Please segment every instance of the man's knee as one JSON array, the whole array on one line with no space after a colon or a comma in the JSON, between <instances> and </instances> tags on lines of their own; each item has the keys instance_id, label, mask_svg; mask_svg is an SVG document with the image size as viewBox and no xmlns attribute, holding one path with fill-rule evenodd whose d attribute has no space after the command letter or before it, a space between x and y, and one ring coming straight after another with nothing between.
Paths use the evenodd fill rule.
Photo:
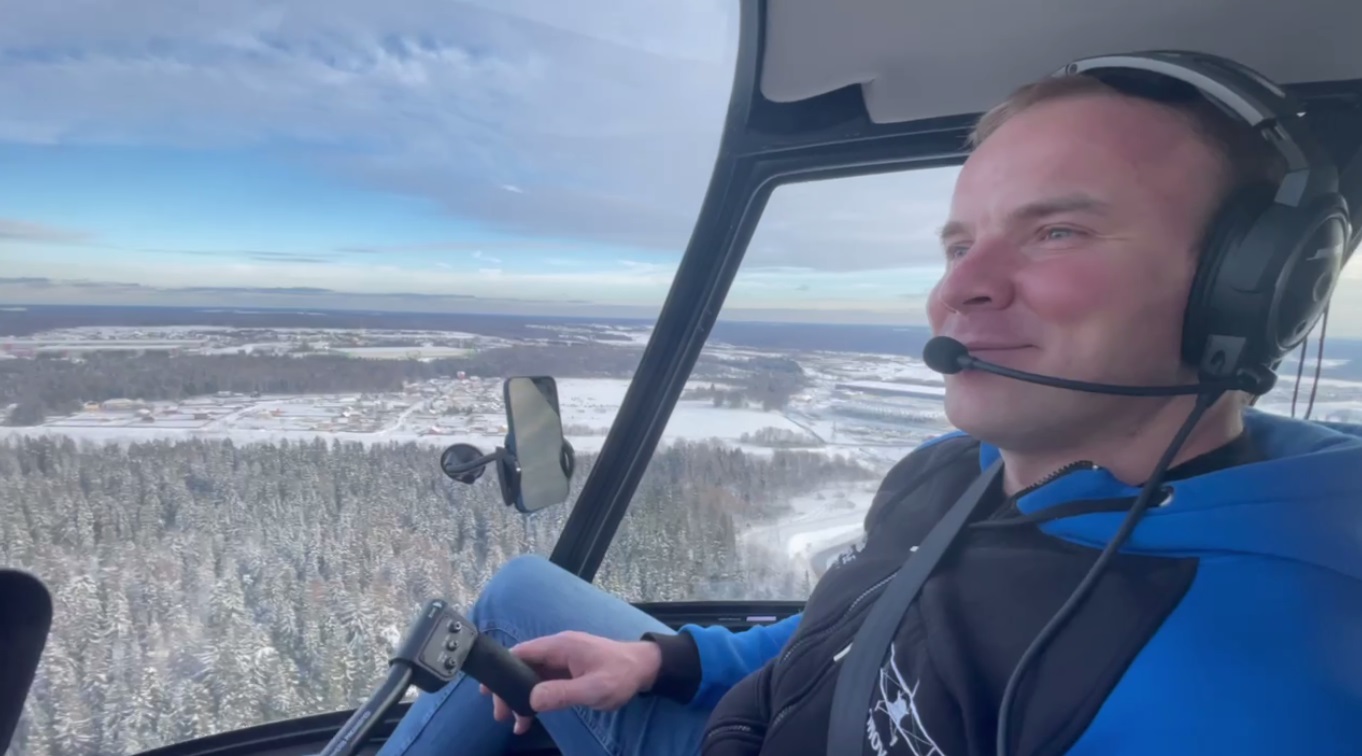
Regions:
<instances>
[{"instance_id":1,"label":"man's knee","mask_svg":"<svg viewBox=\"0 0 1362 756\"><path fill-rule=\"evenodd\" d=\"M581 582L580 578L555 565L545 557L535 554L514 557L502 565L483 588L473 610L473 620L481 626L491 616L503 615L507 611L533 611L535 604L534 598L542 595L567 581Z\"/></svg>"}]
</instances>

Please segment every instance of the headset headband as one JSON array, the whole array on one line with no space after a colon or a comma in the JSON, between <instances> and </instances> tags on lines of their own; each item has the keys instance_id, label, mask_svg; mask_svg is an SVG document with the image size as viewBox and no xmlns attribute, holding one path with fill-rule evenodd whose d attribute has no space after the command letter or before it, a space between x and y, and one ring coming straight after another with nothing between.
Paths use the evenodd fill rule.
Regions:
<instances>
[{"instance_id":1,"label":"headset headband","mask_svg":"<svg viewBox=\"0 0 1362 756\"><path fill-rule=\"evenodd\" d=\"M1338 169L1328 154L1312 136L1303 121L1303 108L1277 85L1251 69L1231 60L1207 54L1178 51L1152 51L1137 53L1094 56L1074 61L1056 72L1055 76L1086 74L1126 91L1130 88L1122 85L1122 77L1153 75L1182 82L1230 115L1255 130L1281 154L1288 170L1280 182L1274 202L1297 208L1326 193L1336 192L1338 188ZM1150 96L1137 90L1136 96Z\"/></svg>"}]
</instances>

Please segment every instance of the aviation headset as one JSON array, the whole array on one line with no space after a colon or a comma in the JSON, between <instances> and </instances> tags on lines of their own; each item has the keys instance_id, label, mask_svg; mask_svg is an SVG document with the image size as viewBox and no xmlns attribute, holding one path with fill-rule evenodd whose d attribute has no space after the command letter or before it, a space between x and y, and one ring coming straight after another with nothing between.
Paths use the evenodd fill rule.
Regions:
<instances>
[{"instance_id":1,"label":"aviation headset","mask_svg":"<svg viewBox=\"0 0 1362 756\"><path fill-rule=\"evenodd\" d=\"M1351 228L1347 202L1339 191L1339 168L1306 127L1302 108L1277 85L1246 66L1215 55L1178 51L1157 51L1089 57L1075 61L1056 72L1054 76L1089 75L1124 93L1167 103L1202 97L1264 138L1284 158L1285 174L1276 185L1245 187L1233 192L1212 221L1190 291L1183 327L1182 356L1206 381L1244 380L1254 395L1268 392L1276 379L1272 372L1281 359L1306 338L1325 310L1350 250Z\"/></svg>"}]
</instances>

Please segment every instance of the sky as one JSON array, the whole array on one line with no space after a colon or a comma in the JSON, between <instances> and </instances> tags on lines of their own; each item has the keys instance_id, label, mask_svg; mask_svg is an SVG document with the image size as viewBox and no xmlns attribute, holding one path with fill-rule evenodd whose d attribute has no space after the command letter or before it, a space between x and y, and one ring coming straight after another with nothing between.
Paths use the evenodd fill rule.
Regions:
<instances>
[{"instance_id":1,"label":"sky","mask_svg":"<svg viewBox=\"0 0 1362 756\"><path fill-rule=\"evenodd\" d=\"M655 316L665 298L706 190L729 97L737 38L737 3L727 0L297 0L189 4L160 0L68 0L26 4L0 24L0 276L0 303L228 305ZM839 322L922 323L924 297L943 268L935 233L945 215L955 168L783 186L772 196L721 317ZM1332 313L1329 332L1362 337L1362 266L1354 264L1340 294L1354 302Z\"/></svg>"}]
</instances>

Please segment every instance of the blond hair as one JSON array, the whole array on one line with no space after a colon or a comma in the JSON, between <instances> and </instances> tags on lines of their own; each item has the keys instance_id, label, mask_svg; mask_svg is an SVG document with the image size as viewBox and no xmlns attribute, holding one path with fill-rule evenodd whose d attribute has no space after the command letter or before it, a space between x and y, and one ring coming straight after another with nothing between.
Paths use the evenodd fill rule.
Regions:
<instances>
[{"instance_id":1,"label":"blond hair","mask_svg":"<svg viewBox=\"0 0 1362 756\"><path fill-rule=\"evenodd\" d=\"M1133 97L1165 107L1182 116L1204 142L1220 155L1225 169L1225 195L1253 187L1277 184L1285 173L1284 159L1256 131L1224 112L1219 107L1203 97L1167 101L1130 94L1087 74L1065 74L1044 78L1019 87L1002 102L983 115L969 137L970 147L977 147L1010 119L1023 111L1042 103L1077 97L1102 96Z\"/></svg>"}]
</instances>

